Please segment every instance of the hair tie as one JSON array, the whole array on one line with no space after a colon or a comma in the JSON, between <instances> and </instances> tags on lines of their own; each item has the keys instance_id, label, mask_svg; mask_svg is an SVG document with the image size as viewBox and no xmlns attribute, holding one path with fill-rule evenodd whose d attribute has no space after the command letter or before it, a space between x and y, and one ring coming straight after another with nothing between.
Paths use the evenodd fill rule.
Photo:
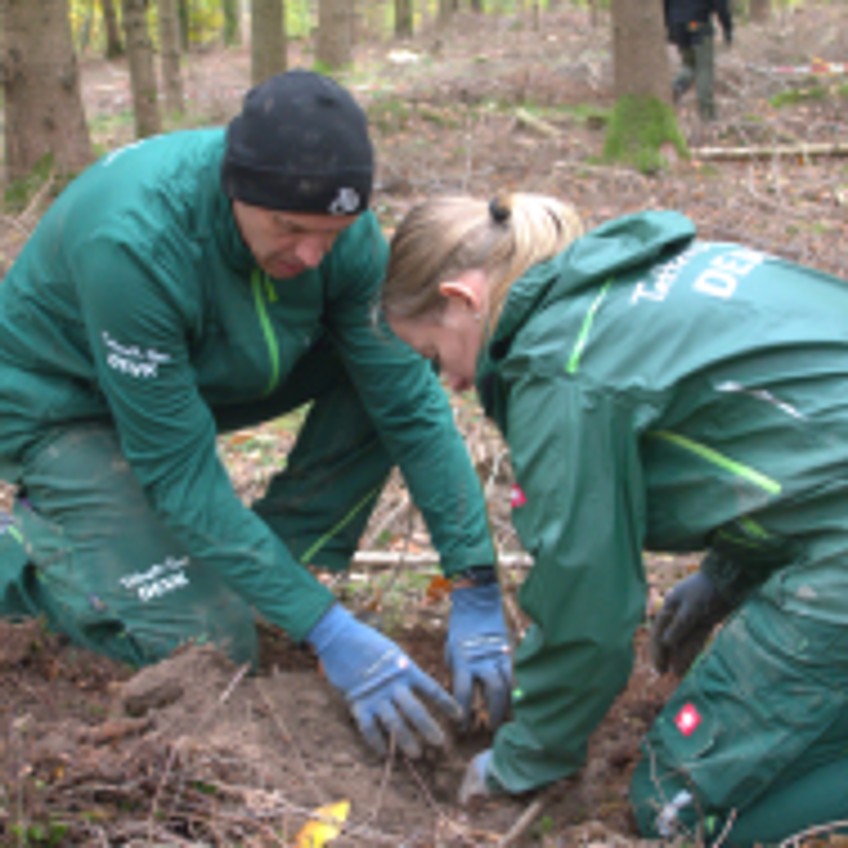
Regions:
<instances>
[{"instance_id":1,"label":"hair tie","mask_svg":"<svg viewBox=\"0 0 848 848\"><path fill-rule=\"evenodd\" d=\"M510 218L511 212L510 206L503 202L496 196L489 201L489 213L496 224L504 224Z\"/></svg>"}]
</instances>

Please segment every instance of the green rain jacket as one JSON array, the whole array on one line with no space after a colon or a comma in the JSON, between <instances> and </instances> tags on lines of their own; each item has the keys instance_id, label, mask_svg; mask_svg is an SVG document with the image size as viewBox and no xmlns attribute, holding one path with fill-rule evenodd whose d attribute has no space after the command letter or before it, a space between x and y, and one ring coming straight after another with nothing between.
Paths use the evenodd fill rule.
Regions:
<instances>
[{"instance_id":1,"label":"green rain jacket","mask_svg":"<svg viewBox=\"0 0 848 848\"><path fill-rule=\"evenodd\" d=\"M292 280L274 281L261 272L239 234L219 177L225 140L223 128L172 133L131 145L103 158L72 183L52 205L0 288L0 477L15 481L24 455L58 427L85 419L112 419L126 457L158 514L183 542L192 557L216 567L239 595L296 639L302 638L332 602L332 594L295 560L283 542L240 501L216 452L216 418L273 394L297 361L323 334L329 334L391 457L398 463L427 522L447 573L494 560L481 491L443 390L429 366L400 343L379 337L370 326L369 309L384 272L387 247L373 214L366 213L340 236L321 265Z\"/></svg>"},{"instance_id":2,"label":"green rain jacket","mask_svg":"<svg viewBox=\"0 0 848 848\"><path fill-rule=\"evenodd\" d=\"M741 246L697 241L691 221L676 212L648 212L614 220L587 234L558 256L533 268L514 285L478 369L478 389L486 410L503 431L509 445L517 483L513 504L514 525L535 563L520 591L520 604L533 621L515 655L514 719L499 730L494 743L493 777L507 789L518 793L569 775L584 763L588 738L627 681L632 665L632 638L646 608L642 550L689 551L713 547L737 565L714 576L724 592L736 599L774 570L802 556L828 556L809 539L831 537L834 551L848 552L848 399L848 288L842 281ZM824 520L832 533L810 534Z\"/></svg>"}]
</instances>

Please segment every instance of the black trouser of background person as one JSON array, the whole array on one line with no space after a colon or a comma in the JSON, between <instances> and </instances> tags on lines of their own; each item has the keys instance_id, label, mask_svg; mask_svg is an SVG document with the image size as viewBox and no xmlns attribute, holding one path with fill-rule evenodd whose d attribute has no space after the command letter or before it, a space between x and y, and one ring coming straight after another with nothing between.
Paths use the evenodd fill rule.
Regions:
<instances>
[{"instance_id":1,"label":"black trouser of background person","mask_svg":"<svg viewBox=\"0 0 848 848\"><path fill-rule=\"evenodd\" d=\"M712 27L708 24L688 29L686 39L676 42L681 61L681 68L673 82L673 96L676 103L695 84L698 110L701 119L707 121L715 120L716 114L714 91L714 35Z\"/></svg>"}]
</instances>

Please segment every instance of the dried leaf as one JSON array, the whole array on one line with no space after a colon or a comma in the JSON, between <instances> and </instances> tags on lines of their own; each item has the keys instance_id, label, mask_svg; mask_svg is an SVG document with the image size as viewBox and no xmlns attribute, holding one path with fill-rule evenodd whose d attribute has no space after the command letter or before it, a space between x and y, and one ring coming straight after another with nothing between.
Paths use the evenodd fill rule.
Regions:
<instances>
[{"instance_id":1,"label":"dried leaf","mask_svg":"<svg viewBox=\"0 0 848 848\"><path fill-rule=\"evenodd\" d=\"M297 835L295 839L294 848L321 848L341 833L341 825L346 821L350 808L350 803L347 799L319 807L313 811L314 818L307 822Z\"/></svg>"},{"instance_id":2,"label":"dried leaf","mask_svg":"<svg viewBox=\"0 0 848 848\"><path fill-rule=\"evenodd\" d=\"M426 588L425 599L425 603L437 603L445 599L450 593L452 584L450 580L441 575L435 575Z\"/></svg>"}]
</instances>

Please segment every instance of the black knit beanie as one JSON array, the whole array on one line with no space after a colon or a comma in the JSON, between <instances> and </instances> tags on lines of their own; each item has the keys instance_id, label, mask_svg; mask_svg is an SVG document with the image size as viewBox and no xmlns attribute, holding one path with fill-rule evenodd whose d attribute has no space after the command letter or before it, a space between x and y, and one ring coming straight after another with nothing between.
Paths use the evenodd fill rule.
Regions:
<instances>
[{"instance_id":1,"label":"black knit beanie","mask_svg":"<svg viewBox=\"0 0 848 848\"><path fill-rule=\"evenodd\" d=\"M223 187L229 197L259 207L301 213L340 215L358 214L367 208L373 180L373 153L364 112L348 91L330 78L304 70L292 70L273 77L250 90L245 96L241 113L232 120L227 129L226 150L222 168Z\"/></svg>"}]
</instances>

